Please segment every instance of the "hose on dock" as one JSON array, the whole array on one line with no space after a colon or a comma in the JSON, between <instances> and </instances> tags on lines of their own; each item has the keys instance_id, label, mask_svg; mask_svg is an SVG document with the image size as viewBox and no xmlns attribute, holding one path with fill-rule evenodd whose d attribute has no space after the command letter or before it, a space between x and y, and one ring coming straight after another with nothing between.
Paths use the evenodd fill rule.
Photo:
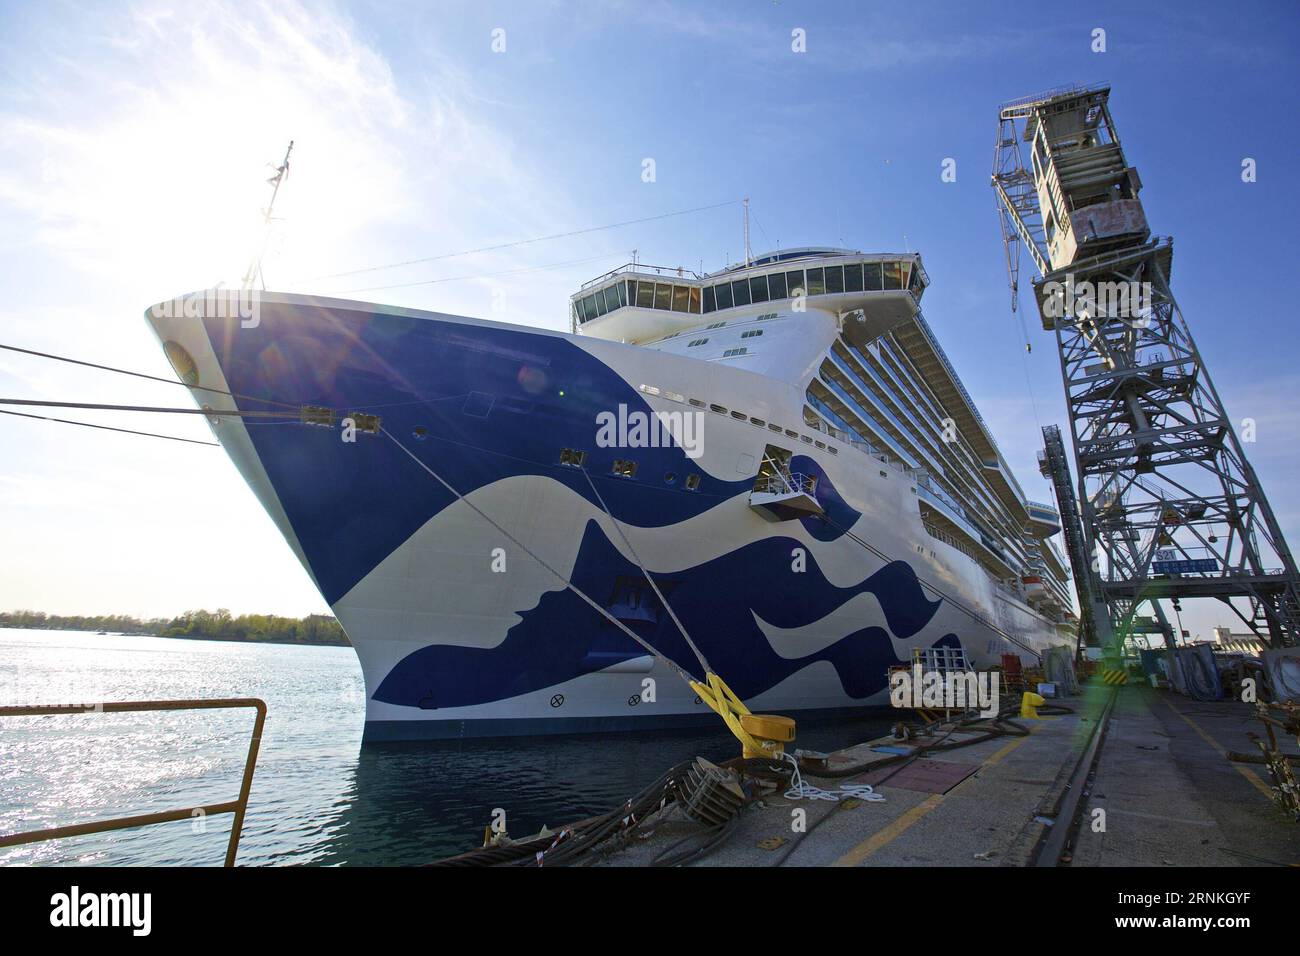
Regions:
<instances>
[{"instance_id":1,"label":"hose on dock","mask_svg":"<svg viewBox=\"0 0 1300 956\"><path fill-rule=\"evenodd\" d=\"M973 718L956 721L943 736L932 742L920 744L910 753L893 755L846 767L821 769L801 766L801 773L819 779L843 779L869 771L897 764L905 765L929 753L956 749L1004 736L1026 736L1031 732L1010 717L1009 711L990 719L989 728L982 734L947 742L949 737L958 730L972 725L986 718ZM901 769L900 765L894 772Z\"/></svg>"},{"instance_id":2,"label":"hose on dock","mask_svg":"<svg viewBox=\"0 0 1300 956\"><path fill-rule=\"evenodd\" d=\"M677 764L629 800L607 812L563 827L555 832L525 840L475 850L429 864L440 867L547 866L591 866L622 848L637 836L648 819L672 805L687 800L684 785L697 761L689 760ZM917 746L911 753L890 755L844 768L818 769L804 763L799 764L800 774L820 779L842 779L885 767L893 767L886 780L922 756L956 749L1005 736L1027 736L1030 730L1013 720L1010 708L992 718L971 717L953 721L942 736ZM723 822L697 830L672 843L649 862L651 867L676 867L698 862L725 845L739 828L743 810ZM780 792L791 785L795 769L779 758L752 757L730 759L720 766L736 772L739 778L774 784ZM777 862L780 866L829 815L814 823L798 842L792 844ZM988 720L985 731L951 741L952 734ZM753 796L744 802L746 806L758 797Z\"/></svg>"},{"instance_id":3,"label":"hose on dock","mask_svg":"<svg viewBox=\"0 0 1300 956\"><path fill-rule=\"evenodd\" d=\"M555 866L572 865L585 857L600 851L608 852L623 844L655 810L675 800L675 783L684 777L695 761L691 760L679 763L622 805L605 813L561 828L553 834L498 846L490 846L429 864L436 867L471 867L512 865ZM604 846L613 838L617 838L615 846Z\"/></svg>"}]
</instances>

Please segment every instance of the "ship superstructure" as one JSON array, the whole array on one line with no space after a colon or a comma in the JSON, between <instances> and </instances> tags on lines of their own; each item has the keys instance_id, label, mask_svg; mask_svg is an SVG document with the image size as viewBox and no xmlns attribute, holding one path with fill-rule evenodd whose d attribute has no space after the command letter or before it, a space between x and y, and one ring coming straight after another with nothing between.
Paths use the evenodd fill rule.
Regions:
<instances>
[{"instance_id":1,"label":"ship superstructure","mask_svg":"<svg viewBox=\"0 0 1300 956\"><path fill-rule=\"evenodd\" d=\"M294 294L261 293L255 321L206 309L200 292L179 309L151 309L148 316L175 368L213 415L213 430L343 625L357 652L366 679L368 740L630 730L716 720L679 674L697 674L682 628L734 691L754 708L784 713L835 713L887 705L887 669L931 648L945 648L979 669L1073 641L1064 563L1051 541L1059 526L1054 508L1027 500L919 307L929 280L918 256L817 248L782 251L708 276L631 264L590 282L571 298L576 335L434 312Z\"/></svg>"},{"instance_id":2,"label":"ship superstructure","mask_svg":"<svg viewBox=\"0 0 1300 956\"><path fill-rule=\"evenodd\" d=\"M769 430L833 454L861 452L897 471L913 484L925 532L975 560L997 586L1027 602L1051 621L1070 627L1073 617L1066 560L1052 538L1061 529L1056 507L1026 498L983 419L919 307L929 280L918 254L870 254L834 248L798 248L759 257L711 275L630 263L587 283L571 300L571 320L581 334L637 344L657 351L726 364L804 388L799 423L813 435L765 422Z\"/></svg>"}]
</instances>

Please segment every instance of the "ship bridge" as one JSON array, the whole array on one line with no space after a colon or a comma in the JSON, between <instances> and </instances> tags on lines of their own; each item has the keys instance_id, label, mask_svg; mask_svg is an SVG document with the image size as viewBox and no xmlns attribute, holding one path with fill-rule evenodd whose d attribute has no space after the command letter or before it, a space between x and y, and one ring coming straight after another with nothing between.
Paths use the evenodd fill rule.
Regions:
<instances>
[{"instance_id":1,"label":"ship bridge","mask_svg":"<svg viewBox=\"0 0 1300 956\"><path fill-rule=\"evenodd\" d=\"M770 308L787 309L799 298L806 309L837 314L861 311L862 320L845 326L865 342L915 317L928 279L918 253L868 254L853 250L809 247L765 254L714 273L701 274L682 268L628 263L587 283L571 297L571 318L574 328L594 337L640 344L700 326L703 316L716 312L734 315L764 312Z\"/></svg>"}]
</instances>

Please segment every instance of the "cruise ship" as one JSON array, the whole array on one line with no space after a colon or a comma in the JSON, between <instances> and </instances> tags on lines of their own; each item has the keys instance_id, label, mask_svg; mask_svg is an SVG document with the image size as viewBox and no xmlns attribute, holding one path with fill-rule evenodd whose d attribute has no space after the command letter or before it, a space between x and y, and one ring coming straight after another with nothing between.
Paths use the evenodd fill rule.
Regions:
<instances>
[{"instance_id":1,"label":"cruise ship","mask_svg":"<svg viewBox=\"0 0 1300 956\"><path fill-rule=\"evenodd\" d=\"M365 672L367 741L638 730L717 720L680 675L705 676L690 644L753 710L795 715L838 714L888 705L887 670L939 647L979 669L1002 664L1006 654L1034 663L1046 648L1075 640L1066 565L1052 538L1061 529L1054 507L1027 499L920 308L929 280L920 255L802 247L759 256L709 275L631 263L588 282L570 298L570 333L461 316L297 294L259 293L255 320L218 308L202 292L145 312L174 368L209 416L213 431L344 627Z\"/></svg>"}]
</instances>

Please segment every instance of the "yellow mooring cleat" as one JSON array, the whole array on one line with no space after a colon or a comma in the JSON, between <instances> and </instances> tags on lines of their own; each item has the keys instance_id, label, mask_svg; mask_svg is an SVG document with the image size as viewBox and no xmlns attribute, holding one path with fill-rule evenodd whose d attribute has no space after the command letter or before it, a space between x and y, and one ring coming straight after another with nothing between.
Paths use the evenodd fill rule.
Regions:
<instances>
[{"instance_id":1,"label":"yellow mooring cleat","mask_svg":"<svg viewBox=\"0 0 1300 956\"><path fill-rule=\"evenodd\" d=\"M765 758L779 760L784 752L784 745L795 741L795 720L784 716L752 714L718 675L709 672L706 676L707 685L692 681L691 686L705 703L720 716L742 744L742 753L745 758Z\"/></svg>"},{"instance_id":2,"label":"yellow mooring cleat","mask_svg":"<svg viewBox=\"0 0 1300 956\"><path fill-rule=\"evenodd\" d=\"M1037 708L1046 704L1045 698L1036 693L1026 691L1022 697L1020 713L1020 718L1031 719L1041 719L1037 712Z\"/></svg>"}]
</instances>

